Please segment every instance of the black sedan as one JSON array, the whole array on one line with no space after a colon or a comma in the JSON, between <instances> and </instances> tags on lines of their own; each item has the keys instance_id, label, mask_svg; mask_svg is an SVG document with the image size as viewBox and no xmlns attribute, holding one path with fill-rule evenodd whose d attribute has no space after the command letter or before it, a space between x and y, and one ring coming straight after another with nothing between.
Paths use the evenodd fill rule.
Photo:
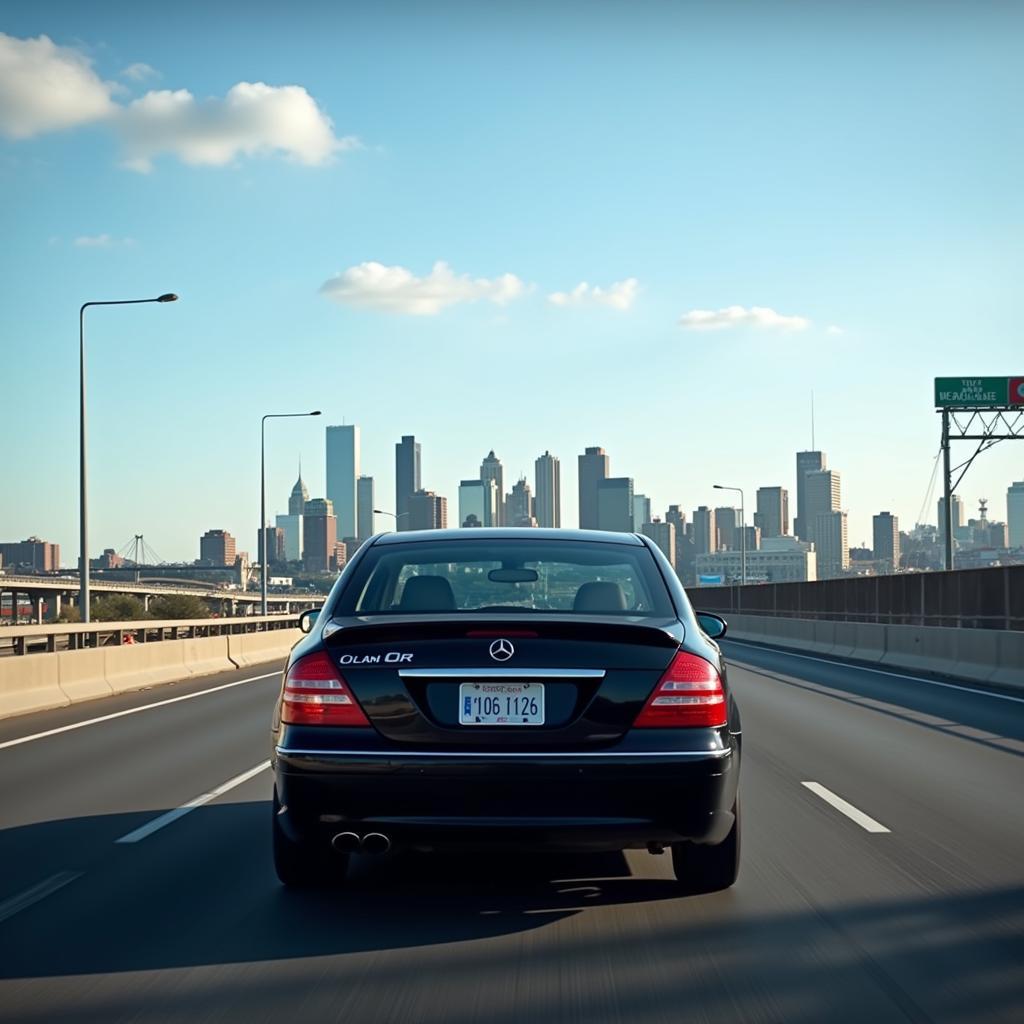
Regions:
<instances>
[{"instance_id":1,"label":"black sedan","mask_svg":"<svg viewBox=\"0 0 1024 1024\"><path fill-rule=\"evenodd\" d=\"M320 612L304 614L305 637L292 650L273 718L273 847L277 876L289 887L339 884L351 853L405 849L541 847L566 850L670 849L676 875L686 892L706 892L730 887L738 875L740 842L739 794L740 722L716 639L726 628L717 616L696 614L666 557L646 536L589 531L486 528L381 534L364 544L338 579Z\"/></svg>"}]
</instances>

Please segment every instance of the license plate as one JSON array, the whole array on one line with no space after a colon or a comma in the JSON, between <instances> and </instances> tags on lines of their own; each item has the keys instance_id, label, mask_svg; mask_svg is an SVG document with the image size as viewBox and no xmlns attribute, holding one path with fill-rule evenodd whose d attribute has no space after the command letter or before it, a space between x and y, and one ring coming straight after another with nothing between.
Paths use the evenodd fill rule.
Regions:
<instances>
[{"instance_id":1,"label":"license plate","mask_svg":"<svg viewBox=\"0 0 1024 1024\"><path fill-rule=\"evenodd\" d=\"M460 684L459 703L459 724L469 726L483 725L498 726L542 726L545 720L544 685L537 683L506 683L470 682Z\"/></svg>"}]
</instances>

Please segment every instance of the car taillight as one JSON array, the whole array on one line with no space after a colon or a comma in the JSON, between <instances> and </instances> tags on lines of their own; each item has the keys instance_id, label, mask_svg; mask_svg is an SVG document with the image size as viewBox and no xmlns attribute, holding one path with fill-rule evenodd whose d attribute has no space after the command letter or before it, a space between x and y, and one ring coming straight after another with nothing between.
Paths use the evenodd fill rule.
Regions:
<instances>
[{"instance_id":1,"label":"car taillight","mask_svg":"<svg viewBox=\"0 0 1024 1024\"><path fill-rule=\"evenodd\" d=\"M714 666L704 659L684 651L678 651L634 723L634 727L713 727L725 725L727 720L727 709L721 679Z\"/></svg>"},{"instance_id":2,"label":"car taillight","mask_svg":"<svg viewBox=\"0 0 1024 1024\"><path fill-rule=\"evenodd\" d=\"M281 718L284 723L311 725L369 726L369 722L346 683L326 652L320 651L301 658L292 664L288 670L285 683Z\"/></svg>"}]
</instances>

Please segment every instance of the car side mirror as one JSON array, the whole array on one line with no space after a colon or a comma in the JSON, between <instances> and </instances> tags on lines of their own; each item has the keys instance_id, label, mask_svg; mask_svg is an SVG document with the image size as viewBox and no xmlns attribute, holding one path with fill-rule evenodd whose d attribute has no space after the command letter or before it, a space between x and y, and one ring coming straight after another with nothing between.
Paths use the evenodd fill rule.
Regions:
<instances>
[{"instance_id":1,"label":"car side mirror","mask_svg":"<svg viewBox=\"0 0 1024 1024\"><path fill-rule=\"evenodd\" d=\"M320 609L308 609L299 614L298 620L298 627L303 633L307 634L312 630L314 622L319 615Z\"/></svg>"},{"instance_id":2,"label":"car side mirror","mask_svg":"<svg viewBox=\"0 0 1024 1024\"><path fill-rule=\"evenodd\" d=\"M705 634L711 639L716 640L723 638L726 634L727 630L727 624L725 620L719 616L711 613L699 612L697 614L698 623Z\"/></svg>"}]
</instances>

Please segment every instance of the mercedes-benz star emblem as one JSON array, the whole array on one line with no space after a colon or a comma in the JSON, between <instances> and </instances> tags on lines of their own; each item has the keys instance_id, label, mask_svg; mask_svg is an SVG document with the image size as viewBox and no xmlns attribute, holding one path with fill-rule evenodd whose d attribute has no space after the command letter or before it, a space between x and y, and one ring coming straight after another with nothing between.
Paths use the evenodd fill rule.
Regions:
<instances>
[{"instance_id":1,"label":"mercedes-benz star emblem","mask_svg":"<svg viewBox=\"0 0 1024 1024\"><path fill-rule=\"evenodd\" d=\"M490 645L489 652L492 658L498 661L507 661L514 655L514 648L511 642L506 639L500 639L495 641Z\"/></svg>"}]
</instances>

